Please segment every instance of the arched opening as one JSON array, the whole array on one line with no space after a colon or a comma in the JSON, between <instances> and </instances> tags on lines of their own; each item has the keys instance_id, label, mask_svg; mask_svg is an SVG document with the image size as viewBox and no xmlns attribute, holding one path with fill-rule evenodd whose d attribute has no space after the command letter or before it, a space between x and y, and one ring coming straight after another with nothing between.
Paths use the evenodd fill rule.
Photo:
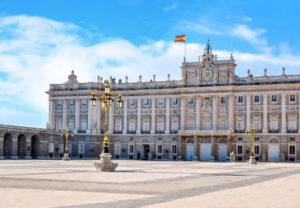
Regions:
<instances>
[{"instance_id":1,"label":"arched opening","mask_svg":"<svg viewBox=\"0 0 300 208\"><path fill-rule=\"evenodd\" d=\"M32 159L38 159L39 147L39 140L37 135L33 135L31 139L31 155Z\"/></svg>"},{"instance_id":2,"label":"arched opening","mask_svg":"<svg viewBox=\"0 0 300 208\"><path fill-rule=\"evenodd\" d=\"M208 161L211 160L211 147L212 147L210 139L205 139L204 141L203 139L200 145L200 160Z\"/></svg>"},{"instance_id":3,"label":"arched opening","mask_svg":"<svg viewBox=\"0 0 300 208\"><path fill-rule=\"evenodd\" d=\"M192 161L194 157L194 144L195 146L194 141L193 139L189 139L188 141L187 139L186 152L186 160L188 161Z\"/></svg>"},{"instance_id":4,"label":"arched opening","mask_svg":"<svg viewBox=\"0 0 300 208\"><path fill-rule=\"evenodd\" d=\"M3 155L5 159L9 159L12 155L12 137L10 133L6 133L8 134L5 134L4 138L3 149Z\"/></svg>"},{"instance_id":5,"label":"arched opening","mask_svg":"<svg viewBox=\"0 0 300 208\"><path fill-rule=\"evenodd\" d=\"M26 139L25 135L21 134L20 136L19 134L18 140L18 144L17 155L19 159L21 159L25 158L26 154Z\"/></svg>"},{"instance_id":6,"label":"arched opening","mask_svg":"<svg viewBox=\"0 0 300 208\"><path fill-rule=\"evenodd\" d=\"M225 162L227 159L227 143L226 139L221 139L219 142L218 147L218 151L219 161L221 161Z\"/></svg>"},{"instance_id":7,"label":"arched opening","mask_svg":"<svg viewBox=\"0 0 300 208\"><path fill-rule=\"evenodd\" d=\"M279 141L275 138L273 138L269 140L268 149L268 160L271 161L279 161L280 159L280 145Z\"/></svg>"}]
</instances>

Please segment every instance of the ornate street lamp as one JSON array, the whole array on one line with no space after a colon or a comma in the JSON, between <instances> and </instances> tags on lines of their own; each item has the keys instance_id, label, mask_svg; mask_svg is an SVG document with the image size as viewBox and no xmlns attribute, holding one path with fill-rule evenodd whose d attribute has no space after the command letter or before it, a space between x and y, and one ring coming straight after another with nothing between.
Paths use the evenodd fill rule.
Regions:
<instances>
[{"instance_id":1,"label":"ornate street lamp","mask_svg":"<svg viewBox=\"0 0 300 208\"><path fill-rule=\"evenodd\" d=\"M114 171L118 164L114 163L111 163L111 156L109 152L108 128L108 110L113 106L113 102L116 102L118 109L122 109L123 107L123 102L121 94L115 97L113 97L110 89L109 81L105 79L105 86L104 84L105 89L103 94L102 97L98 96L96 97L95 93L93 91L92 94L91 103L92 107L95 107L96 105L97 98L98 98L101 103L101 107L105 112L105 130L102 155L100 155L101 159L101 163L95 163L97 170L106 171Z\"/></svg>"},{"instance_id":2,"label":"ornate street lamp","mask_svg":"<svg viewBox=\"0 0 300 208\"><path fill-rule=\"evenodd\" d=\"M254 129L254 126L252 122L251 125L250 129L246 129L247 136L248 135L250 134L252 138L251 145L251 155L249 160L249 164L257 164L257 162L254 155L254 145L253 140L255 133L258 133L258 130Z\"/></svg>"},{"instance_id":3,"label":"ornate street lamp","mask_svg":"<svg viewBox=\"0 0 300 208\"><path fill-rule=\"evenodd\" d=\"M71 159L70 158L68 152L68 136L74 137L73 136L73 131L69 131L68 128L68 127L67 125L65 131L61 131L60 129L60 135L61 137L65 136L66 140L65 151L64 155L63 160L67 161Z\"/></svg>"}]
</instances>

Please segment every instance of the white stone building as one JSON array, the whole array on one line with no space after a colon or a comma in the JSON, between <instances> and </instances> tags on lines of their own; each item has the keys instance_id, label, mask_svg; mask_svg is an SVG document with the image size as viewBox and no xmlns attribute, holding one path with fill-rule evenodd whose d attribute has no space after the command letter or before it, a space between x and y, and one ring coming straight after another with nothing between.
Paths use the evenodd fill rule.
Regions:
<instances>
[{"instance_id":1,"label":"white stone building","mask_svg":"<svg viewBox=\"0 0 300 208\"><path fill-rule=\"evenodd\" d=\"M209 41L203 55L195 62L188 62L184 59L181 68L182 80L171 80L169 75L167 81L155 81L155 74L149 82L142 81L141 75L138 82L129 83L127 78L123 81L110 78L112 89L115 93L122 93L124 101L124 109L118 110L115 106L109 110L109 131L111 146L111 152L115 158L161 159L209 160L228 161L230 152L235 152L238 160L247 160L250 154L251 138L245 132L252 122L259 133L255 135L254 143L255 155L259 161L291 161L300 160L300 121L300 75L286 75L284 67L280 76L268 76L266 68L262 77L254 77L248 69L248 77L238 77L235 73L236 64L232 55L228 60L218 60L216 55L213 55ZM63 129L67 126L76 133L75 137L82 138L76 140L77 150L81 157L95 157L101 152L104 127L104 113L100 108L99 101L95 109L90 106L91 92L102 95L104 88L103 78L99 77L97 82L79 83L73 71L65 84L51 84L48 92L49 96L49 116L48 129L57 131Z\"/></svg>"}]
</instances>

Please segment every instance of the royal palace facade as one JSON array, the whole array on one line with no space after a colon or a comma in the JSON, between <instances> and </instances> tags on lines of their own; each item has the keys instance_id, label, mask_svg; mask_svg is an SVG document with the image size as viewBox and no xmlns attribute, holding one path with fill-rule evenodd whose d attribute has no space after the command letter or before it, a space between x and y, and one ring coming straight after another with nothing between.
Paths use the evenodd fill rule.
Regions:
<instances>
[{"instance_id":1,"label":"royal palace facade","mask_svg":"<svg viewBox=\"0 0 300 208\"><path fill-rule=\"evenodd\" d=\"M181 80L171 80L169 74L166 81L157 81L155 76L149 81L142 81L142 75L137 82L128 82L128 77L123 80L109 79L114 94L122 93L124 104L123 109L119 109L115 106L109 109L108 130L110 142L110 151L114 158L155 160L192 160L215 161L228 161L231 152L235 152L237 160L247 160L251 153L252 138L246 133L252 123L257 132L254 137L254 155L260 161L300 161L300 75L286 75L284 67L280 76L268 76L265 68L264 76L254 77L248 69L248 77L238 77L235 73L236 64L232 55L228 60L218 60L216 55L213 55L211 47L208 41L202 56L195 62L188 62L185 58L180 68L182 76ZM97 82L79 83L73 70L66 83L60 84L51 84L48 92L49 98L49 120L46 129L39 129L20 127L0 126L0 158L58 158L63 156L65 141L58 133L67 127L74 132L74 136L70 138L68 145L71 158L97 158L101 152L104 133L104 113L98 101L95 108L90 105L91 93L101 96L104 91L104 80L99 76Z\"/></svg>"}]
</instances>

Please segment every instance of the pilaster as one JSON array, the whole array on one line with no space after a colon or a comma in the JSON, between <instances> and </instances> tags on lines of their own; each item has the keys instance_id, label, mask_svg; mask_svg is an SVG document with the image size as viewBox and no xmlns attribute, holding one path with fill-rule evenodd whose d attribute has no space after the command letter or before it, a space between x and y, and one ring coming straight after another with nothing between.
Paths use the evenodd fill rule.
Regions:
<instances>
[{"instance_id":1,"label":"pilaster","mask_svg":"<svg viewBox=\"0 0 300 208\"><path fill-rule=\"evenodd\" d=\"M77 99L75 105L75 128L74 132L76 132L77 134L78 130L80 130L80 103L79 99Z\"/></svg>"},{"instance_id":2,"label":"pilaster","mask_svg":"<svg viewBox=\"0 0 300 208\"><path fill-rule=\"evenodd\" d=\"M12 152L10 153L12 153L10 157L10 159L18 159L18 153L17 155L18 149L18 139L16 138L12 138Z\"/></svg>"},{"instance_id":3,"label":"pilaster","mask_svg":"<svg viewBox=\"0 0 300 208\"><path fill-rule=\"evenodd\" d=\"M32 159L31 153L32 149L31 142L31 137L27 137L29 138L26 138L26 154L25 158L28 159Z\"/></svg>"},{"instance_id":4,"label":"pilaster","mask_svg":"<svg viewBox=\"0 0 300 208\"><path fill-rule=\"evenodd\" d=\"M124 116L123 119L123 134L127 134L127 114L128 100L125 98L123 102L124 102L123 115Z\"/></svg>"},{"instance_id":5,"label":"pilaster","mask_svg":"<svg viewBox=\"0 0 300 208\"><path fill-rule=\"evenodd\" d=\"M4 159L3 152L4 154L4 138L2 137L0 137L0 159Z\"/></svg>"},{"instance_id":6,"label":"pilaster","mask_svg":"<svg viewBox=\"0 0 300 208\"><path fill-rule=\"evenodd\" d=\"M214 96L213 99L213 104L212 102L213 106L212 110L213 112L213 123L212 121L213 125L213 130L217 130L217 123L218 107L218 100L217 96Z\"/></svg>"},{"instance_id":7,"label":"pilaster","mask_svg":"<svg viewBox=\"0 0 300 208\"><path fill-rule=\"evenodd\" d=\"M49 124L48 128L53 129L55 129L55 117L56 111L55 113L56 108L55 101L51 99L49 101Z\"/></svg>"},{"instance_id":8,"label":"pilaster","mask_svg":"<svg viewBox=\"0 0 300 208\"><path fill-rule=\"evenodd\" d=\"M181 110L180 115L181 113L180 118L180 130L184 130L185 128L185 110L186 112L185 105L185 98L183 97L181 97Z\"/></svg>"},{"instance_id":9,"label":"pilaster","mask_svg":"<svg viewBox=\"0 0 300 208\"><path fill-rule=\"evenodd\" d=\"M250 109L251 111L250 107L251 109L250 105L251 105L250 101L251 103L250 96L251 95L247 95L246 98L246 128L249 129L250 129L251 118Z\"/></svg>"},{"instance_id":10,"label":"pilaster","mask_svg":"<svg viewBox=\"0 0 300 208\"><path fill-rule=\"evenodd\" d=\"M286 94L282 93L284 94L281 94L281 98L282 110L282 114L281 119L282 117L281 128L282 126L281 130L281 133L286 133Z\"/></svg>"},{"instance_id":11,"label":"pilaster","mask_svg":"<svg viewBox=\"0 0 300 208\"><path fill-rule=\"evenodd\" d=\"M197 160L198 158L198 139L196 138L194 138L194 155L193 160Z\"/></svg>"},{"instance_id":12,"label":"pilaster","mask_svg":"<svg viewBox=\"0 0 300 208\"><path fill-rule=\"evenodd\" d=\"M234 114L233 101L233 97L231 94L228 98L228 121L229 123L228 128L232 133L234 130L234 122L232 121L234 121L233 117L234 119Z\"/></svg>"},{"instance_id":13,"label":"pilaster","mask_svg":"<svg viewBox=\"0 0 300 208\"><path fill-rule=\"evenodd\" d=\"M137 132L135 133L140 134L141 132L141 99L140 97L137 101Z\"/></svg>"},{"instance_id":14,"label":"pilaster","mask_svg":"<svg viewBox=\"0 0 300 208\"><path fill-rule=\"evenodd\" d=\"M166 125L165 134L169 134L170 132L170 98L167 97L166 100Z\"/></svg>"},{"instance_id":15,"label":"pilaster","mask_svg":"<svg viewBox=\"0 0 300 208\"><path fill-rule=\"evenodd\" d=\"M92 100L88 99L88 128L87 133L91 133L92 127L92 112L91 101Z\"/></svg>"},{"instance_id":16,"label":"pilaster","mask_svg":"<svg viewBox=\"0 0 300 208\"><path fill-rule=\"evenodd\" d=\"M201 114L200 116L201 97L196 97L195 102L196 100L196 130L200 130L201 128L201 124L200 120Z\"/></svg>"},{"instance_id":17,"label":"pilaster","mask_svg":"<svg viewBox=\"0 0 300 208\"><path fill-rule=\"evenodd\" d=\"M155 102L155 97L152 97L151 102L151 134L155 134L155 107L156 103Z\"/></svg>"},{"instance_id":18,"label":"pilaster","mask_svg":"<svg viewBox=\"0 0 300 208\"><path fill-rule=\"evenodd\" d=\"M67 123L68 108L68 100L64 100L63 103L63 130L66 129Z\"/></svg>"},{"instance_id":19,"label":"pilaster","mask_svg":"<svg viewBox=\"0 0 300 208\"><path fill-rule=\"evenodd\" d=\"M111 134L113 133L114 125L114 104L109 108L108 112L109 110L108 115L108 120L109 118L108 123L109 121L108 125L109 123L108 128L108 133Z\"/></svg>"},{"instance_id":20,"label":"pilaster","mask_svg":"<svg viewBox=\"0 0 300 208\"><path fill-rule=\"evenodd\" d=\"M268 100L268 95L266 94L264 94L263 99L263 133L268 133L268 126L267 121L268 121L267 106L268 101L267 98Z\"/></svg>"}]
</instances>

